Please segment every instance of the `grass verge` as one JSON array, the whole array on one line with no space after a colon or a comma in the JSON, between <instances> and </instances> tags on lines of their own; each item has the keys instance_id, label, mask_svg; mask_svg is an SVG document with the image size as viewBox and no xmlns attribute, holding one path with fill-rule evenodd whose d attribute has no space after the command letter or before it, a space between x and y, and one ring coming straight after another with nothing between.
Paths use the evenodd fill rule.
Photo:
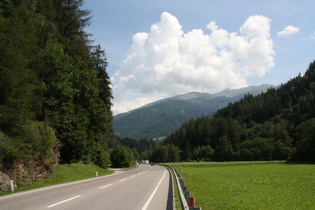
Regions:
<instances>
[{"instance_id":1,"label":"grass verge","mask_svg":"<svg viewBox=\"0 0 315 210\"><path fill-rule=\"evenodd\" d=\"M64 183L68 182L81 180L89 178L92 178L96 176L96 171L98 171L98 175L101 176L107 175L112 173L113 171L107 169L103 169L99 167L92 164L75 163L73 164L61 164L56 166L52 174L49 178L42 182L35 183L29 186L25 187L16 188L14 192L19 192L38 188L52 185ZM1 192L0 190L0 196L12 193L13 192Z\"/></svg>"},{"instance_id":2,"label":"grass verge","mask_svg":"<svg viewBox=\"0 0 315 210\"><path fill-rule=\"evenodd\" d=\"M178 183L177 183L175 175L173 171L171 171L173 179L174 187L175 188L174 191L175 197L176 209L181 209L182 207L181 205L179 192L178 187Z\"/></svg>"},{"instance_id":3,"label":"grass verge","mask_svg":"<svg viewBox=\"0 0 315 210\"><path fill-rule=\"evenodd\" d=\"M171 164L181 175L185 183L188 187L191 193L195 198L196 206L206 209L315 209L315 164L287 164L283 162L241 162L207 163L203 163L173 163Z\"/></svg>"}]
</instances>

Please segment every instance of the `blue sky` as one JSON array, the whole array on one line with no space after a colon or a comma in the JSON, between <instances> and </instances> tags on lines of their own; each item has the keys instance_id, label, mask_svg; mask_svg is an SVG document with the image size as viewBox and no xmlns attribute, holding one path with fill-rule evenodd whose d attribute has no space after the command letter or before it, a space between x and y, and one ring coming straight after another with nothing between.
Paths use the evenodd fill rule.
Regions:
<instances>
[{"instance_id":1,"label":"blue sky","mask_svg":"<svg viewBox=\"0 0 315 210\"><path fill-rule=\"evenodd\" d=\"M270 84L278 85L286 82L292 77L305 72L309 63L315 59L315 1L311 0L218 0L135 0L86 0L83 9L91 10L92 19L91 25L85 30L92 35L95 44L100 44L105 51L109 64L107 70L112 80L114 100L113 110L114 114L125 112L162 98L193 91L208 92L212 93L227 88L238 88L251 85Z\"/></svg>"}]
</instances>

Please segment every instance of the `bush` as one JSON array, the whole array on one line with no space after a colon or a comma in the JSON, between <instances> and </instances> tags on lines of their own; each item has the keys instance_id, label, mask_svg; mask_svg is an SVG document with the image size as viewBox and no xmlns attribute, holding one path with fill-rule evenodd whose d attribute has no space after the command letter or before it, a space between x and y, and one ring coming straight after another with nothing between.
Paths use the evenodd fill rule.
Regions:
<instances>
[{"instance_id":1,"label":"bush","mask_svg":"<svg viewBox=\"0 0 315 210\"><path fill-rule=\"evenodd\" d=\"M103 150L99 150L94 156L92 160L93 163L98 166L105 169L108 168L110 160L109 154L105 151Z\"/></svg>"},{"instance_id":2,"label":"bush","mask_svg":"<svg viewBox=\"0 0 315 210\"><path fill-rule=\"evenodd\" d=\"M133 165L135 160L133 153L130 148L122 146L117 146L111 151L110 155L111 163L112 163L112 167L116 168L129 167Z\"/></svg>"}]
</instances>

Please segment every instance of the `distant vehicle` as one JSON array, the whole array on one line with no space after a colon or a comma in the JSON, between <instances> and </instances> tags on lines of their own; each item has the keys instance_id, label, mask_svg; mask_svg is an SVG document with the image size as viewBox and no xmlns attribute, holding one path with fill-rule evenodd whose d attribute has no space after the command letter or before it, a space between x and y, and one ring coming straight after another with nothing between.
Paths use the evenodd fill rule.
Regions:
<instances>
[{"instance_id":1,"label":"distant vehicle","mask_svg":"<svg viewBox=\"0 0 315 210\"><path fill-rule=\"evenodd\" d=\"M148 164L147 165L149 164L149 160L142 160L143 165L144 164Z\"/></svg>"},{"instance_id":2,"label":"distant vehicle","mask_svg":"<svg viewBox=\"0 0 315 210\"><path fill-rule=\"evenodd\" d=\"M151 166L155 166L155 162L154 164L152 161Z\"/></svg>"}]
</instances>

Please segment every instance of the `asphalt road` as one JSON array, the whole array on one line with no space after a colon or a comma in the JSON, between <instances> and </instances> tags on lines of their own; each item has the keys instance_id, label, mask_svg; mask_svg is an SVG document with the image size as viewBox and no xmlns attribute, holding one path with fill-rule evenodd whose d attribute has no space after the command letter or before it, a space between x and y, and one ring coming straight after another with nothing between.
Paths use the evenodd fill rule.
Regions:
<instances>
[{"instance_id":1,"label":"asphalt road","mask_svg":"<svg viewBox=\"0 0 315 210\"><path fill-rule=\"evenodd\" d=\"M54 210L73 209L78 210L82 209L95 210L101 209L120 210L156 210L173 209L172 190L169 171L163 167L159 166L140 165L138 168L125 171L119 171L113 174L106 176L58 185L12 194L0 197L0 210L30 210L45 209Z\"/></svg>"}]
</instances>

